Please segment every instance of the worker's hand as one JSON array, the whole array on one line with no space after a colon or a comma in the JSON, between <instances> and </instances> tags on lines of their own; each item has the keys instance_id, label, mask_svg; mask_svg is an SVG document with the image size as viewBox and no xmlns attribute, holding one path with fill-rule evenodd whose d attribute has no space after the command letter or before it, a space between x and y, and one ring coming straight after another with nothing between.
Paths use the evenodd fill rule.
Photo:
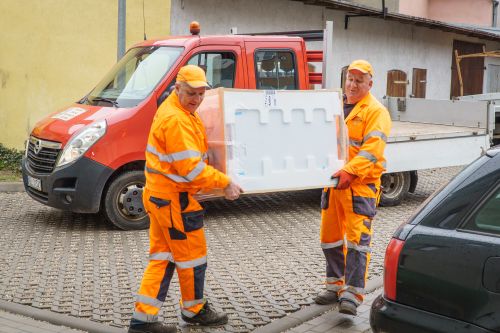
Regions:
<instances>
[{"instance_id":1,"label":"worker's hand","mask_svg":"<svg viewBox=\"0 0 500 333\"><path fill-rule=\"evenodd\" d=\"M242 192L243 194L243 189L238 185L235 183L231 181L229 185L224 188L225 199L226 198L228 200L234 200L238 199L239 196Z\"/></svg>"},{"instance_id":2,"label":"worker's hand","mask_svg":"<svg viewBox=\"0 0 500 333\"><path fill-rule=\"evenodd\" d=\"M351 174L341 169L334 174L333 173L332 178L337 177L339 178L338 185L334 188L341 190L349 188L349 187L352 182L357 176Z\"/></svg>"}]
</instances>

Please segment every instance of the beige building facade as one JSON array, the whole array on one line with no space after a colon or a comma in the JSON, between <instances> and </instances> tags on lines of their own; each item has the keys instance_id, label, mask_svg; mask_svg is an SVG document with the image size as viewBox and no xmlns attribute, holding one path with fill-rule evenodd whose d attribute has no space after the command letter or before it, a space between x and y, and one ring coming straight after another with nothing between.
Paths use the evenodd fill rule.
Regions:
<instances>
[{"instance_id":1,"label":"beige building facade","mask_svg":"<svg viewBox=\"0 0 500 333\"><path fill-rule=\"evenodd\" d=\"M492 26L493 20L493 11L495 6L495 2L491 0L399 0L399 12L402 14L426 18L434 20L453 23L478 25L487 27Z\"/></svg>"},{"instance_id":2,"label":"beige building facade","mask_svg":"<svg viewBox=\"0 0 500 333\"><path fill-rule=\"evenodd\" d=\"M0 144L10 148L23 149L24 143L36 122L45 116L85 96L117 61L118 29L118 0L1 0L0 5L0 91ZM127 0L126 5L126 49L142 40L144 35L144 25L147 38L166 36L170 34L170 0Z\"/></svg>"}]
</instances>

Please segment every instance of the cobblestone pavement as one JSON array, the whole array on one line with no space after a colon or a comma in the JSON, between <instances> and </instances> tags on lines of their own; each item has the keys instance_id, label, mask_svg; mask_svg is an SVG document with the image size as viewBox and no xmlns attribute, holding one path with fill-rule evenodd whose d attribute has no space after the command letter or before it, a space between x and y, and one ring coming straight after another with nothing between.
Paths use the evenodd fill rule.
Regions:
<instances>
[{"instance_id":1,"label":"cobblestone pavement","mask_svg":"<svg viewBox=\"0 0 500 333\"><path fill-rule=\"evenodd\" d=\"M0 219L0 299L120 327L127 326L133 308L134 294L138 288L146 262L148 247L148 231L120 231L107 224L99 215L85 215L59 211L36 203L24 193L0 193L2 213ZM319 191L302 191L246 197L232 203L221 200L208 203L205 222L209 251L209 264L207 272L206 295L215 306L227 312L231 318L227 326L217 329L207 329L184 327L182 331L203 332L248 332L311 303L313 297L323 286L324 260L319 244ZM373 253L369 271L372 276L382 275L385 248L393 232L428 195L462 168L449 168L420 172L418 189L401 206L380 208L374 223ZM174 278L167 299L160 313L161 321L178 323L179 308L178 301L179 295L178 280Z\"/></svg>"},{"instance_id":2,"label":"cobblestone pavement","mask_svg":"<svg viewBox=\"0 0 500 333\"><path fill-rule=\"evenodd\" d=\"M365 296L364 303L357 308L357 316L352 316L339 313L336 307L332 310L287 331L287 333L302 333L306 332L319 333L368 333L372 332L369 322L369 319L371 304L376 297L382 292L382 287Z\"/></svg>"}]
</instances>

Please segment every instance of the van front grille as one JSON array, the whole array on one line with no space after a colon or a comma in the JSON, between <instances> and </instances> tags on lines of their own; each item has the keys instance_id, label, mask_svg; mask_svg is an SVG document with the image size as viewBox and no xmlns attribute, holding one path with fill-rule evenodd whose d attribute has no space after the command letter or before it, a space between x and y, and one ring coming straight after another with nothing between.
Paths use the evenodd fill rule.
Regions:
<instances>
[{"instance_id":1,"label":"van front grille","mask_svg":"<svg viewBox=\"0 0 500 333\"><path fill-rule=\"evenodd\" d=\"M42 140L35 137L31 136L29 140L27 156L28 164L31 169L36 173L43 174L49 174L54 170L56 162L62 147L61 143L57 142Z\"/></svg>"}]
</instances>

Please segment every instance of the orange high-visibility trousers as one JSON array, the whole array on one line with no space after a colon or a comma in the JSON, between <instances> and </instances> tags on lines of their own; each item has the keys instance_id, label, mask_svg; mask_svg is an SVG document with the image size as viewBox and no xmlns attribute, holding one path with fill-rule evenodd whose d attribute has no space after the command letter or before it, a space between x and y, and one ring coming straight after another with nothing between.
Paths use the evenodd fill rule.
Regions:
<instances>
[{"instance_id":1,"label":"orange high-visibility trousers","mask_svg":"<svg viewBox=\"0 0 500 333\"><path fill-rule=\"evenodd\" d=\"M199 203L187 192L180 192L163 193L150 191L146 188L143 194L143 201L150 218L150 250L149 262L146 268L137 297L132 318L142 322L154 322L158 320L158 313L167 295L168 290L174 271L178 274L181 292L181 312L188 317L193 317L200 311L204 304L203 292L207 262L207 252L206 241L203 226L203 210Z\"/></svg>"},{"instance_id":2,"label":"orange high-visibility trousers","mask_svg":"<svg viewBox=\"0 0 500 333\"><path fill-rule=\"evenodd\" d=\"M380 190L380 183L362 184L356 179L347 190L338 190L331 188L324 188L322 195L322 217L320 233L321 244L326 260L326 286L328 290L339 292L339 299L347 299L352 301L357 305L362 304L370 257L370 248L372 232L371 224L376 212L376 206Z\"/></svg>"}]
</instances>

